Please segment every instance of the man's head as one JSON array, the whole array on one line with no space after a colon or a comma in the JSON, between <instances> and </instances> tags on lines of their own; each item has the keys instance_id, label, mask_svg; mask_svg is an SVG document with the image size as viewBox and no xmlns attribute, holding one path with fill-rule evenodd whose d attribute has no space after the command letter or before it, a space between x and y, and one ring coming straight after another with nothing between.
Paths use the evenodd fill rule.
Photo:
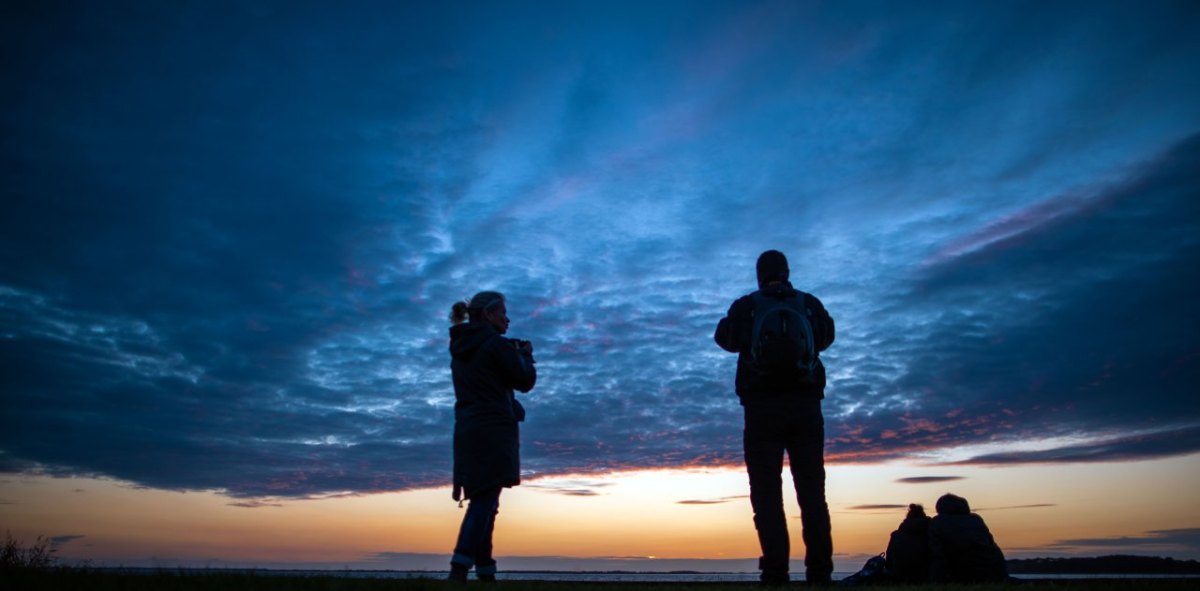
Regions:
<instances>
[{"instance_id":1,"label":"man's head","mask_svg":"<svg viewBox=\"0 0 1200 591\"><path fill-rule=\"evenodd\" d=\"M756 268L758 284L760 288L775 282L787 281L789 277L789 272L788 263L786 257L782 252L775 250L767 250L760 255L757 261Z\"/></svg>"}]
</instances>

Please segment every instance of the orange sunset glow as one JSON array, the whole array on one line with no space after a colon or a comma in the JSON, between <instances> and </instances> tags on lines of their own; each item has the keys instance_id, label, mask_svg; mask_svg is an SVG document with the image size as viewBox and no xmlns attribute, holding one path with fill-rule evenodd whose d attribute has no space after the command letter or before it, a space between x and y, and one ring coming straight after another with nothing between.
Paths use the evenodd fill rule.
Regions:
<instances>
[{"instance_id":1,"label":"orange sunset glow","mask_svg":"<svg viewBox=\"0 0 1200 591\"><path fill-rule=\"evenodd\" d=\"M80 535L59 547L61 558L100 565L157 566L173 564L302 568L309 565L387 568L441 569L462 512L450 498L448 488L306 500L261 501L238 507L238 501L210 492L170 492L143 489L108 480L11 476L4 483L6 505L0 505L0 518L17 537ZM863 557L881 552L904 510L879 506L932 501L947 489L970 498L1008 554L1019 557L1073 552L1064 539L1146 536L1149 531L1169 530L1200 515L1193 493L1200 488L1200 455L1183 458L1116 466L1099 465L952 469L962 480L925 484L899 484L895 481L911 474L947 471L900 464L837 466L829 470L828 482L838 569L852 570ZM506 556L577 558L613 557L637 559L750 559L758 554L742 470L734 469L663 470L531 479L504 497L496 542ZM1142 484L1151 478L1160 485L1148 492ZM387 553L430 555L389 559ZM788 515L799 513L793 498L789 502Z\"/></svg>"}]
</instances>

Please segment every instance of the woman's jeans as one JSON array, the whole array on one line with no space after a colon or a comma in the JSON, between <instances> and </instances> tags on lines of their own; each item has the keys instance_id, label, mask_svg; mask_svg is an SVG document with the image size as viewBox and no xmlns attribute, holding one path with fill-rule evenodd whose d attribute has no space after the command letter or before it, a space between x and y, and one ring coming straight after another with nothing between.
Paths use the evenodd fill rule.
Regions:
<instances>
[{"instance_id":1,"label":"woman's jeans","mask_svg":"<svg viewBox=\"0 0 1200 591\"><path fill-rule=\"evenodd\" d=\"M451 563L468 568L475 567L477 575L496 574L496 562L492 555L492 540L496 516L498 512L500 488L479 492L471 498L462 523Z\"/></svg>"}]
</instances>

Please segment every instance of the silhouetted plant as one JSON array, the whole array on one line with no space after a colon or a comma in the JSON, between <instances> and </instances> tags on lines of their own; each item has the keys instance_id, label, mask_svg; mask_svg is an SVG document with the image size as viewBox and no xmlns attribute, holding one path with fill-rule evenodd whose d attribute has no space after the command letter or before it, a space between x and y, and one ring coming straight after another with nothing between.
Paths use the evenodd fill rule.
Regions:
<instances>
[{"instance_id":1,"label":"silhouetted plant","mask_svg":"<svg viewBox=\"0 0 1200 591\"><path fill-rule=\"evenodd\" d=\"M26 549L19 540L12 537L11 532L6 532L6 539L0 551L0 568L4 569L21 568L33 568L37 569L48 568L54 565L55 561L53 555L55 551L49 539L43 536L38 536L33 543Z\"/></svg>"}]
</instances>

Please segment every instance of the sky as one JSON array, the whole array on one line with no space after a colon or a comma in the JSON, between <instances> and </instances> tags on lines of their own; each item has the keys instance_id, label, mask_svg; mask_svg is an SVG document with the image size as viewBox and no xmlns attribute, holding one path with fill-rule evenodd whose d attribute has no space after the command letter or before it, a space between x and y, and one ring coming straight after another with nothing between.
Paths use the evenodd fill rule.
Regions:
<instances>
[{"instance_id":1,"label":"sky","mask_svg":"<svg viewBox=\"0 0 1200 591\"><path fill-rule=\"evenodd\" d=\"M1200 36L1200 11L1194 2L661 2L234 2L12 2L0 7L0 192L0 525L19 537L49 536L63 558L122 564L443 565L462 511L449 498L453 401L447 348L450 304L487 288L507 294L511 336L533 341L540 375L521 431L525 485L505 493L496 550L517 564L588 566L665 559L751 566L757 553L741 460L741 411L731 387L736 359L712 343L713 328L735 298L754 290L754 260L766 248L787 253L794 285L819 297L838 323L825 402L829 490L840 569L881 550L907 504L958 491L981 511L1009 556L1138 553L1200 559L1200 316Z\"/></svg>"}]
</instances>

